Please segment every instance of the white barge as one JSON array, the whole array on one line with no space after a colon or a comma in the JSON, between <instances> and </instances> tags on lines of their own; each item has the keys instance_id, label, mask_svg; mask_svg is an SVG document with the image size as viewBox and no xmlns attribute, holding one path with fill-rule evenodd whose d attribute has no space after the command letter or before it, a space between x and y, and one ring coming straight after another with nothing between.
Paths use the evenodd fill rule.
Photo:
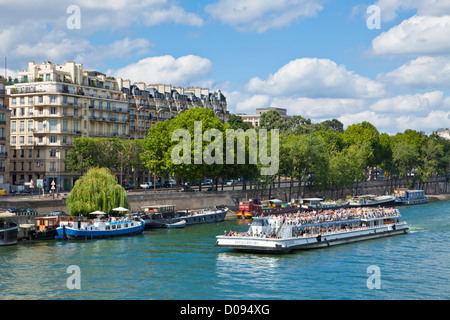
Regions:
<instances>
[{"instance_id":1,"label":"white barge","mask_svg":"<svg viewBox=\"0 0 450 320\"><path fill-rule=\"evenodd\" d=\"M325 217L319 214L315 217L304 217L301 213L287 217L254 217L248 232L241 234L236 232L222 235L216 237L216 246L244 251L283 253L296 250L320 248L359 241L407 233L408 229L407 223L399 221L400 215L398 209L384 209L363 208L354 210L352 214L341 214L343 210L337 210Z\"/></svg>"}]
</instances>

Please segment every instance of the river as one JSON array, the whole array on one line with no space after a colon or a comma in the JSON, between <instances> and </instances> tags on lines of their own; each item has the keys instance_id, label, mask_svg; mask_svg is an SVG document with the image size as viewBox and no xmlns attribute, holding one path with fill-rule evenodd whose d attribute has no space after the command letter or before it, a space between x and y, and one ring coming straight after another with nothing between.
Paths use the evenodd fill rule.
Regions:
<instances>
[{"instance_id":1,"label":"river","mask_svg":"<svg viewBox=\"0 0 450 320\"><path fill-rule=\"evenodd\" d=\"M145 231L141 235L122 238L88 241L48 241L20 242L17 246L0 247L0 300L38 299L49 300L63 299L90 300L94 299L137 300L295 300L387 300L396 299L445 300L450 298L450 276L449 233L450 201L437 201L424 205L400 207L400 212L411 228L408 234L307 251L301 251L280 255L242 253L215 247L215 236L231 229L243 231L248 227L243 221L231 220L220 223L191 226L181 229L165 229ZM78 269L74 274L71 265Z\"/></svg>"}]
</instances>

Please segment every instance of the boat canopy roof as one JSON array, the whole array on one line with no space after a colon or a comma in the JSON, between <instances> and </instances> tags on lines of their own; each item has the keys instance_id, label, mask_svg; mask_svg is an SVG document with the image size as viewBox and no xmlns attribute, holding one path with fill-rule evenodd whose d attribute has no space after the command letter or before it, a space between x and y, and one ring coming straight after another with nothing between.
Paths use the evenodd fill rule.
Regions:
<instances>
[{"instance_id":1,"label":"boat canopy roof","mask_svg":"<svg viewBox=\"0 0 450 320\"><path fill-rule=\"evenodd\" d=\"M279 204L283 203L283 201L279 199L270 199L269 202L275 204Z\"/></svg>"}]
</instances>

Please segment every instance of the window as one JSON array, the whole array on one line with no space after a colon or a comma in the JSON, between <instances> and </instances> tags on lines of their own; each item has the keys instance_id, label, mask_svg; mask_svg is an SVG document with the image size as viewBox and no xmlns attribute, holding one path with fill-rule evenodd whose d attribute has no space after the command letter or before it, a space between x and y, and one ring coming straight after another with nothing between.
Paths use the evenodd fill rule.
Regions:
<instances>
[{"instance_id":1,"label":"window","mask_svg":"<svg viewBox=\"0 0 450 320\"><path fill-rule=\"evenodd\" d=\"M20 132L24 132L25 130L25 121L20 121L19 124L19 130Z\"/></svg>"},{"instance_id":2,"label":"window","mask_svg":"<svg viewBox=\"0 0 450 320\"><path fill-rule=\"evenodd\" d=\"M24 136L20 136L19 139L19 143L20 145L24 145L25 143L25 137Z\"/></svg>"},{"instance_id":3,"label":"window","mask_svg":"<svg viewBox=\"0 0 450 320\"><path fill-rule=\"evenodd\" d=\"M43 104L43 96L38 96L38 102L39 104Z\"/></svg>"},{"instance_id":4,"label":"window","mask_svg":"<svg viewBox=\"0 0 450 320\"><path fill-rule=\"evenodd\" d=\"M17 141L17 137L16 136L12 136L11 139L11 145L16 145Z\"/></svg>"},{"instance_id":5,"label":"window","mask_svg":"<svg viewBox=\"0 0 450 320\"><path fill-rule=\"evenodd\" d=\"M41 132L43 131L43 121L38 121L38 131Z\"/></svg>"},{"instance_id":6,"label":"window","mask_svg":"<svg viewBox=\"0 0 450 320\"><path fill-rule=\"evenodd\" d=\"M56 132L57 130L57 120L55 119L51 119L53 120L49 120L49 131L52 132Z\"/></svg>"},{"instance_id":7,"label":"window","mask_svg":"<svg viewBox=\"0 0 450 320\"><path fill-rule=\"evenodd\" d=\"M74 124L74 132L75 132L79 131L79 127L78 129L79 125L79 122L78 121L74 121L73 126Z\"/></svg>"},{"instance_id":8,"label":"window","mask_svg":"<svg viewBox=\"0 0 450 320\"><path fill-rule=\"evenodd\" d=\"M54 149L51 149L50 152L50 157L56 157L56 151L58 150Z\"/></svg>"},{"instance_id":9,"label":"window","mask_svg":"<svg viewBox=\"0 0 450 320\"><path fill-rule=\"evenodd\" d=\"M50 171L56 171L55 162L50 162Z\"/></svg>"},{"instance_id":10,"label":"window","mask_svg":"<svg viewBox=\"0 0 450 320\"><path fill-rule=\"evenodd\" d=\"M55 107L50 107L50 114L53 115L57 114L57 108Z\"/></svg>"},{"instance_id":11,"label":"window","mask_svg":"<svg viewBox=\"0 0 450 320\"><path fill-rule=\"evenodd\" d=\"M28 132L33 132L34 130L34 125L33 120L28 120Z\"/></svg>"},{"instance_id":12,"label":"window","mask_svg":"<svg viewBox=\"0 0 450 320\"><path fill-rule=\"evenodd\" d=\"M57 102L57 96L53 95L51 95L50 98L50 104L56 104Z\"/></svg>"},{"instance_id":13,"label":"window","mask_svg":"<svg viewBox=\"0 0 450 320\"><path fill-rule=\"evenodd\" d=\"M33 136L28 136L28 145L33 145Z\"/></svg>"},{"instance_id":14,"label":"window","mask_svg":"<svg viewBox=\"0 0 450 320\"><path fill-rule=\"evenodd\" d=\"M11 131L12 133L16 133L17 129L17 125L16 121L11 121Z\"/></svg>"},{"instance_id":15,"label":"window","mask_svg":"<svg viewBox=\"0 0 450 320\"><path fill-rule=\"evenodd\" d=\"M57 136L49 136L49 142L50 144L54 144L57 143Z\"/></svg>"}]
</instances>

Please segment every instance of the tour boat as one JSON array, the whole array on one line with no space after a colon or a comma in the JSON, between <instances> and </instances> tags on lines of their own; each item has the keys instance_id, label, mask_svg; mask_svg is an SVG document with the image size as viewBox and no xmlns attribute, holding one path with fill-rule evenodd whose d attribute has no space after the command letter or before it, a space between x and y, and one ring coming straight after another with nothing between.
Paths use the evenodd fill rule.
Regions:
<instances>
[{"instance_id":1,"label":"tour boat","mask_svg":"<svg viewBox=\"0 0 450 320\"><path fill-rule=\"evenodd\" d=\"M424 191L422 190L408 190L404 188L399 188L401 189L395 189L394 191L394 195L396 199L395 202L399 205L408 205L421 204L428 203L428 198L424 195Z\"/></svg>"},{"instance_id":2,"label":"tour boat","mask_svg":"<svg viewBox=\"0 0 450 320\"><path fill-rule=\"evenodd\" d=\"M0 246L13 245L17 244L18 240L18 225L9 219L10 218L14 216L14 214L9 212L0 212Z\"/></svg>"},{"instance_id":3,"label":"tour boat","mask_svg":"<svg viewBox=\"0 0 450 320\"><path fill-rule=\"evenodd\" d=\"M395 200L397 199L393 196L387 195L382 196L368 195L360 195L362 196L355 197L349 200L349 206L352 207L364 207L385 206L390 206L395 205Z\"/></svg>"},{"instance_id":4,"label":"tour boat","mask_svg":"<svg viewBox=\"0 0 450 320\"><path fill-rule=\"evenodd\" d=\"M94 239L115 237L122 236L127 236L139 234L143 232L145 224L144 220L135 218L117 218L112 217L107 219L96 219L92 222L85 217L61 217L60 225L57 229L58 234L57 238L78 239Z\"/></svg>"},{"instance_id":5,"label":"tour boat","mask_svg":"<svg viewBox=\"0 0 450 320\"><path fill-rule=\"evenodd\" d=\"M257 216L266 215L278 214L289 213L295 212L299 210L299 206L293 203L284 203L280 199L263 200L263 201L254 199L256 200L240 201L239 204L239 210L237 214L238 218L246 219L250 219Z\"/></svg>"},{"instance_id":6,"label":"tour boat","mask_svg":"<svg viewBox=\"0 0 450 320\"><path fill-rule=\"evenodd\" d=\"M346 208L350 205L348 201L325 201L321 198L304 198L306 199L301 199L297 202L299 203L302 210L309 210L307 211L316 210L324 210L335 209Z\"/></svg>"},{"instance_id":7,"label":"tour boat","mask_svg":"<svg viewBox=\"0 0 450 320\"><path fill-rule=\"evenodd\" d=\"M294 250L321 248L364 240L407 233L408 229L407 223L399 220L401 216L397 208L353 208L341 210L327 211L327 213L317 213L309 215L304 213L298 213L294 215L259 217L254 217L251 225L246 233L231 232L216 237L216 246L244 251L282 253Z\"/></svg>"}]
</instances>

